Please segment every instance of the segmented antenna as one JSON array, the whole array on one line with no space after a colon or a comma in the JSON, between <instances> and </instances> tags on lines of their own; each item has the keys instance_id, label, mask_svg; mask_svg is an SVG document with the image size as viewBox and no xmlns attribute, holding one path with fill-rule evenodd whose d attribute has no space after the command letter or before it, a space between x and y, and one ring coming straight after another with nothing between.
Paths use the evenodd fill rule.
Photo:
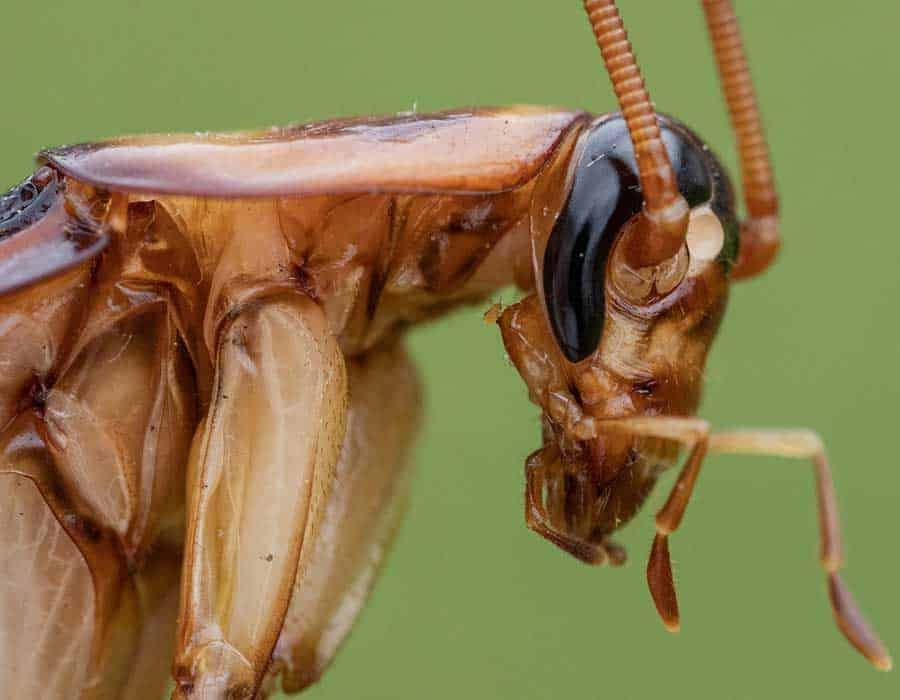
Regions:
<instances>
[{"instance_id":1,"label":"segmented antenna","mask_svg":"<svg viewBox=\"0 0 900 700\"><path fill-rule=\"evenodd\" d=\"M745 202L751 219L778 215L778 201L767 143L745 51L739 30L738 22L730 0L702 0L711 41L732 125L736 136L741 168Z\"/></svg>"},{"instance_id":2,"label":"segmented antenna","mask_svg":"<svg viewBox=\"0 0 900 700\"><path fill-rule=\"evenodd\" d=\"M779 205L767 142L737 19L730 0L702 0L716 63L731 122L736 138L741 170L743 190L748 217L743 224L740 258L732 273L735 278L749 277L762 271L772 262L780 246L778 223Z\"/></svg>"},{"instance_id":3,"label":"segmented antenna","mask_svg":"<svg viewBox=\"0 0 900 700\"><path fill-rule=\"evenodd\" d=\"M658 122L625 29L614 0L584 0L584 6L628 128L634 148L644 200L644 214L648 225L629 256L636 268L658 264L674 256L682 247L686 237L689 208L679 191L675 174L662 141Z\"/></svg>"}]
</instances>

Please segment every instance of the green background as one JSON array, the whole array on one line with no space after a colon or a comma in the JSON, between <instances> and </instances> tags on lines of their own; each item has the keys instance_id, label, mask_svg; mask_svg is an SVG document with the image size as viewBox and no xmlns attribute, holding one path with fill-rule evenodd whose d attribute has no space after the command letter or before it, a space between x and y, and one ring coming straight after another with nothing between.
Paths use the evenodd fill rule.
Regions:
<instances>
[{"instance_id":1,"label":"green background","mask_svg":"<svg viewBox=\"0 0 900 700\"><path fill-rule=\"evenodd\" d=\"M415 332L411 341L426 381L428 422L419 448L414 503L372 600L330 673L307 697L314 699L647 698L900 697L900 675L876 673L844 643L832 624L817 558L812 473L803 463L757 458L712 458L673 550L684 626L678 638L663 632L645 587L643 566L662 489L642 516L621 535L633 558L624 571L594 570L578 564L524 528L522 510L522 462L539 441L538 415L504 356L498 334L480 321L477 308ZM785 248L777 266L761 279L738 287L709 366L704 415L720 426L810 425L825 434L834 464L850 560L848 579L889 646L900 654L896 501L900 481L896 445L900 237L897 230L898 68L896 37L900 8L895 2L741 0L738 4L769 129L783 196ZM175 1L85 2L2 3L0 182L10 186L31 170L31 155L41 147L123 133L175 130L222 130L356 114L521 102L560 104L603 112L614 104L578 0L365 0L239 3ZM733 164L734 156L696 1L620 2L658 106L688 121Z\"/></svg>"}]
</instances>

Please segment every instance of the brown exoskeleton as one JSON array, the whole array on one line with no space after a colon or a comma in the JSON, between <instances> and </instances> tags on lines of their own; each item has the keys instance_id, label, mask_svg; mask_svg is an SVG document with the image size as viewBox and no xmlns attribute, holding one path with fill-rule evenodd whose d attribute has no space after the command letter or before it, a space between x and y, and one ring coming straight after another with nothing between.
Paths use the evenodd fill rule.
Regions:
<instances>
[{"instance_id":1,"label":"brown exoskeleton","mask_svg":"<svg viewBox=\"0 0 900 700\"><path fill-rule=\"evenodd\" d=\"M5 698L158 698L174 657L175 698L260 698L277 685L294 692L312 683L331 661L365 599L403 509L409 448L419 422L419 386L403 346L404 329L515 282L528 295L496 317L508 352L543 413L543 446L526 462L527 525L585 562L621 564L625 553L610 538L641 506L660 474L687 448L687 462L660 513L647 572L652 597L668 629L679 625L667 540L681 522L704 456L711 450L811 458L817 474L822 560L838 625L851 642L879 668L890 668L890 657L857 609L838 574L842 557L834 494L822 442L812 431L713 432L697 413L705 358L723 314L730 282L762 272L778 251L777 202L763 134L733 11L728 0L703 0L740 154L748 218L739 225L729 179L702 141L680 122L654 114L613 0L584 0L623 113L598 117L558 109L523 107L348 120L230 135L150 136L45 151L40 170L0 199L0 597L3 613L0 695Z\"/></svg>"}]
</instances>

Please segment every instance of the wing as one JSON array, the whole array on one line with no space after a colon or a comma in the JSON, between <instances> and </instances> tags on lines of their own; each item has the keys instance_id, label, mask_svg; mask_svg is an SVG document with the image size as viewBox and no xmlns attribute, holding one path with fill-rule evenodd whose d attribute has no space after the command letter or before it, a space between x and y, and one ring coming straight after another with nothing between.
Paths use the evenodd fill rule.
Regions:
<instances>
[{"instance_id":1,"label":"wing","mask_svg":"<svg viewBox=\"0 0 900 700\"><path fill-rule=\"evenodd\" d=\"M493 193L514 188L533 178L568 131L590 119L586 113L539 107L522 106L510 108L444 112L427 115L401 115L328 121L267 130L224 134L164 135L133 137L43 151L38 158L77 180L111 191L232 198L243 197L284 197L361 192L422 192Z\"/></svg>"}]
</instances>

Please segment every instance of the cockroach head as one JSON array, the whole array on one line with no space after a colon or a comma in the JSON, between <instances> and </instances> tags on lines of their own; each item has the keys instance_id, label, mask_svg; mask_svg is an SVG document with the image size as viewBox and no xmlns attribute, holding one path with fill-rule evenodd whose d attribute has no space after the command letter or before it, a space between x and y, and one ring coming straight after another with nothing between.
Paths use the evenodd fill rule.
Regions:
<instances>
[{"instance_id":1,"label":"cockroach head","mask_svg":"<svg viewBox=\"0 0 900 700\"><path fill-rule=\"evenodd\" d=\"M603 422L619 417L639 415L689 415L697 408L704 362L727 301L728 271L737 254L738 231L732 187L719 161L690 129L670 117L660 117L661 139L673 168L680 193L689 206L685 250L667 264L634 269L624 249L643 211L643 191L632 143L624 118L616 114L599 119L581 135L569 172L568 194L534 261L536 293L505 310L498 321L508 355L527 384L531 399L543 409L543 445L528 461L530 523L552 523L542 534L583 560L615 560L606 537L638 511L655 482L658 464L636 448L633 439L613 436Z\"/></svg>"},{"instance_id":2,"label":"cockroach head","mask_svg":"<svg viewBox=\"0 0 900 700\"><path fill-rule=\"evenodd\" d=\"M605 324L609 291L627 305L650 310L658 308L661 301L713 260L727 272L737 256L739 230L731 183L718 159L688 127L668 116L659 116L662 137L680 192L690 209L686 256L676 256L669 265L635 270L628 262L623 236L634 234L634 224L643 211L644 199L634 149L624 118L616 114L599 119L581 139L569 195L547 241L542 260L536 260L535 271L552 331L566 359L576 364L597 351Z\"/></svg>"},{"instance_id":3,"label":"cockroach head","mask_svg":"<svg viewBox=\"0 0 900 700\"><path fill-rule=\"evenodd\" d=\"M733 190L718 160L685 125L655 112L614 0L584 0L584 7L622 112L598 119L576 137L562 190L545 184L560 174L551 168L537 186L531 226L535 293L504 312L499 321L505 347L543 413L543 447L528 459L528 509L530 526L584 560L609 554L605 538L641 506L666 455L653 455L627 434L615 434L614 420L636 416L693 415L699 400L703 366L727 299L729 271L737 256L739 228L735 215Z\"/></svg>"}]
</instances>

